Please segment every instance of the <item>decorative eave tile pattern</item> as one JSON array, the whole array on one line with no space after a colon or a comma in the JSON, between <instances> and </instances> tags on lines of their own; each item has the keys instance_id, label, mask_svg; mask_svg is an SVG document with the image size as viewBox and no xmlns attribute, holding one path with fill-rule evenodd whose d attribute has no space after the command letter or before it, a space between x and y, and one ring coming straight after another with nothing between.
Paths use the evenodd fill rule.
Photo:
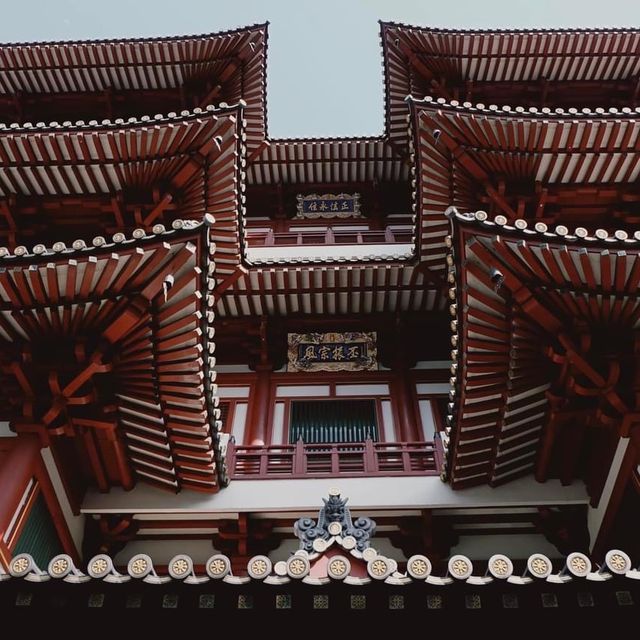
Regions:
<instances>
[{"instance_id":1,"label":"decorative eave tile pattern","mask_svg":"<svg viewBox=\"0 0 640 640\"><path fill-rule=\"evenodd\" d=\"M603 582L615 577L624 577L630 580L640 580L640 570L634 567L630 558L624 551L613 549L607 552L604 563L600 566L583 553L571 553L554 568L552 560L542 553L531 553L526 562L522 575L515 575L514 562L505 554L495 554L477 574L475 564L465 555L455 555L448 559L446 574L439 576L433 574L432 564L426 556L418 554L408 559L405 571L398 571L398 562L379 554L370 547L367 562L367 577L355 577L350 574L351 568L347 556L332 555L327 578L315 578L309 575L311 557L305 551L298 551L286 560L274 564L267 556L255 556L248 561L246 576L233 576L229 557L216 553L205 563L205 574L197 574L192 559L186 554L179 554L169 561L166 575L158 575L150 555L139 554L130 559L124 574L117 570L109 556L101 554L90 559L85 572L75 566L70 556L64 554L52 558L46 569L38 567L29 554L20 554L12 559L8 574L0 570L0 580L21 579L31 582L44 582L54 578L77 584L93 580L116 584L124 584L137 579L148 584L160 585L175 581L196 585L218 580L231 585L241 585L256 581L277 587L296 581L317 587L338 581L355 588L381 581L393 587L401 587L417 583L443 587L458 583L482 587L498 581L520 586L543 582L559 585L575 582Z\"/></svg>"}]
</instances>

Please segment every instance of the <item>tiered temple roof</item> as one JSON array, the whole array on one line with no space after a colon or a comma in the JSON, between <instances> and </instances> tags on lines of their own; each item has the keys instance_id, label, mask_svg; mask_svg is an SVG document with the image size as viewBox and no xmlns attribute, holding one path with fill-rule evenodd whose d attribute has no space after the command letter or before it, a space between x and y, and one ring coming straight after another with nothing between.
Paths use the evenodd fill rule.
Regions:
<instances>
[{"instance_id":1,"label":"tiered temple roof","mask_svg":"<svg viewBox=\"0 0 640 640\"><path fill-rule=\"evenodd\" d=\"M554 474L568 484L575 476L584 477L593 501L597 502L619 437L629 437L637 421L637 331L640 313L637 291L640 275L637 232L631 239L623 229L610 236L602 229L591 235L583 229L572 231L559 224L553 233L541 222L530 229L523 218L510 224L504 215L489 220L486 213L464 214L451 210L452 233L450 262L455 284L451 291L453 323L454 369L448 476L454 487L485 483L497 484L534 471L540 481Z\"/></svg>"},{"instance_id":2,"label":"tiered temple roof","mask_svg":"<svg viewBox=\"0 0 640 640\"><path fill-rule=\"evenodd\" d=\"M11 123L113 119L135 117L203 108L212 104L245 102L247 147L252 151L262 143L266 135L266 67L267 23L225 32L192 36L90 41L6 44L0 47L0 121Z\"/></svg>"},{"instance_id":3,"label":"tiered temple roof","mask_svg":"<svg viewBox=\"0 0 640 640\"><path fill-rule=\"evenodd\" d=\"M450 204L465 212L485 204L489 213L503 215L512 221L518 217L542 222L575 225L593 229L597 227L633 229L638 220L636 179L640 171L640 155L638 141L640 122L637 108L585 110L487 108L483 106L427 100L411 102L415 131L419 177L418 208L420 212L420 256L437 272L444 268L443 238L448 227L442 213Z\"/></svg>"},{"instance_id":4,"label":"tiered temple roof","mask_svg":"<svg viewBox=\"0 0 640 640\"><path fill-rule=\"evenodd\" d=\"M637 54L640 38L638 31L630 29L546 30L453 30L416 27L382 21L381 32L385 71L386 107L386 131L391 141L401 146L406 143L407 135L404 101L407 96L439 98L477 103L531 107L636 107L640 102L640 88L638 78L640 63Z\"/></svg>"},{"instance_id":5,"label":"tiered temple roof","mask_svg":"<svg viewBox=\"0 0 640 640\"><path fill-rule=\"evenodd\" d=\"M6 255L2 258L0 323L2 370L3 419L10 421L18 433L36 432L45 444L56 448L55 437L73 437L76 456L84 472L103 491L113 484L131 488L137 476L176 491L183 487L213 491L225 477L216 425L210 359L213 312L205 291L212 267L207 225L181 223L175 230L146 235L142 232L129 239L117 233L114 242L106 244L101 237L92 248L77 243L72 250L57 242L52 249L42 247L36 254Z\"/></svg>"}]
</instances>

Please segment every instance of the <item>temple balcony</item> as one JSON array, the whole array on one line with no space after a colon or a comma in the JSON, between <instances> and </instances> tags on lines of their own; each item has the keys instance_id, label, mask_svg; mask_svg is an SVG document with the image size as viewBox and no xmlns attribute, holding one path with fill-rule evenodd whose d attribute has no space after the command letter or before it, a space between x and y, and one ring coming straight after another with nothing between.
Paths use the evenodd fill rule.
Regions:
<instances>
[{"instance_id":1,"label":"temple balcony","mask_svg":"<svg viewBox=\"0 0 640 640\"><path fill-rule=\"evenodd\" d=\"M238 445L230 440L227 450L227 464L231 480L277 479L394 476L438 476L442 466L442 444L437 436L433 442L375 442L370 439L355 443L306 444L300 439L296 444L264 446Z\"/></svg>"},{"instance_id":2,"label":"temple balcony","mask_svg":"<svg viewBox=\"0 0 640 640\"><path fill-rule=\"evenodd\" d=\"M413 247L411 226L407 225L388 226L384 229L371 229L366 225L330 226L309 225L305 226L291 225L287 231L276 231L268 227L260 229L248 229L246 236L246 256L250 262L260 262L268 260L285 260L331 258L352 260L374 256L396 255L400 257L409 257Z\"/></svg>"}]
</instances>

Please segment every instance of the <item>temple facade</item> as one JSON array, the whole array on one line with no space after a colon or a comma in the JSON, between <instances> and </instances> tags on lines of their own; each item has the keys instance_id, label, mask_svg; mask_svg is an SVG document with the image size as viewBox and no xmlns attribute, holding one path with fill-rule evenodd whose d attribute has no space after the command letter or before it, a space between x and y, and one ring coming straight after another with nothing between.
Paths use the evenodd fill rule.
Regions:
<instances>
[{"instance_id":1,"label":"temple facade","mask_svg":"<svg viewBox=\"0 0 640 640\"><path fill-rule=\"evenodd\" d=\"M1 45L0 59L0 602L9 607L141 608L490 610L619 607L640 603L640 544L632 526L640 513L640 230L640 30L454 31L381 23L385 97L385 134L371 138L272 139L266 125L267 24L207 35L151 39Z\"/></svg>"}]
</instances>

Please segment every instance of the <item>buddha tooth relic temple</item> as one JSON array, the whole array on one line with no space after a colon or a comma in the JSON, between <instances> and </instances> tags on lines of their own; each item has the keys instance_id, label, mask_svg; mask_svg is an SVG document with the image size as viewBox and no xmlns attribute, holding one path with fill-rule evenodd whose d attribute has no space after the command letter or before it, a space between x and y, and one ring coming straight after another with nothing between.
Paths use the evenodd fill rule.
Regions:
<instances>
[{"instance_id":1,"label":"buddha tooth relic temple","mask_svg":"<svg viewBox=\"0 0 640 640\"><path fill-rule=\"evenodd\" d=\"M385 131L380 137L272 139L266 129L267 23L209 35L131 40L5 44L0 50L0 609L235 609L486 611L607 608L628 611L640 602L640 296L640 30L464 31L421 28L383 22L380 29L385 87Z\"/></svg>"}]
</instances>

